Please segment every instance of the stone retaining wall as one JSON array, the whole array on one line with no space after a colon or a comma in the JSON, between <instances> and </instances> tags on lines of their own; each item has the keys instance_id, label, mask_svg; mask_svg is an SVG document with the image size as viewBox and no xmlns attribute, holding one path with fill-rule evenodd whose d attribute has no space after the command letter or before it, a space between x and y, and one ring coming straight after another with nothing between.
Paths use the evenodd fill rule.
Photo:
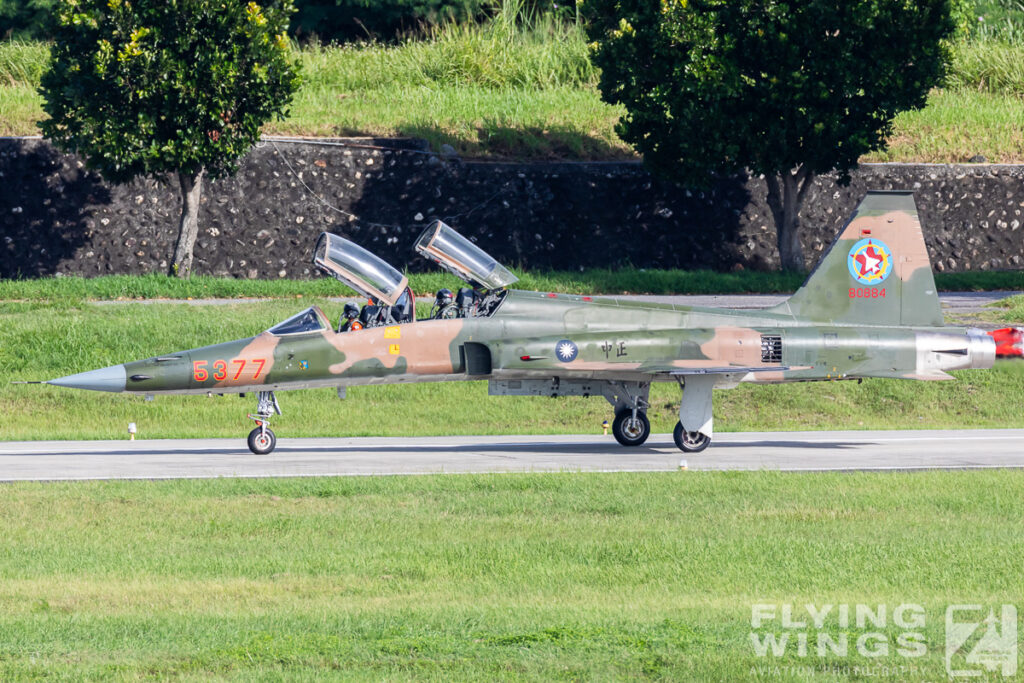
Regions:
<instances>
[{"instance_id":1,"label":"stone retaining wall","mask_svg":"<svg viewBox=\"0 0 1024 683\"><path fill-rule=\"evenodd\" d=\"M204 185L195 267L198 273L251 278L314 276L308 261L318 233L329 230L349 237L397 266L420 270L432 268L412 252L412 243L429 220L439 216L505 263L536 268L570 269L605 266L772 269L778 262L762 179L724 180L708 191L686 190L652 178L636 163L502 163L464 162L430 154L416 141L359 140L334 144L267 141L245 157L238 176ZM77 273L85 275L164 272L173 249L180 207L177 186L144 179L121 187L105 183L73 155L63 155L38 139L0 139L0 277ZM974 165L865 165L846 188L837 187L832 177L819 177L802 213L802 232L809 264L813 267L866 189L914 189L936 271L959 271L1024 267L1024 166Z\"/></svg>"}]
</instances>

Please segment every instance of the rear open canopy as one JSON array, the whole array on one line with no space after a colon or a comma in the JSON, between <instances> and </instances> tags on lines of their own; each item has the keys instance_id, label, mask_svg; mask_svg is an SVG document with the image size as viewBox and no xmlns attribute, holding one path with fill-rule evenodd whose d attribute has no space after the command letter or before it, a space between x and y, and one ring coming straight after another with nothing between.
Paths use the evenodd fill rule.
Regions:
<instances>
[{"instance_id":1,"label":"rear open canopy","mask_svg":"<svg viewBox=\"0 0 1024 683\"><path fill-rule=\"evenodd\" d=\"M317 268L353 289L362 295L372 299L380 305L393 306L405 290L408 283L407 278L400 272L370 252L349 240L330 233L322 233L319 238L314 253L313 263Z\"/></svg>"},{"instance_id":2,"label":"rear open canopy","mask_svg":"<svg viewBox=\"0 0 1024 683\"><path fill-rule=\"evenodd\" d=\"M441 221L433 221L416 241L415 248L421 255L432 260L462 279L472 284L477 284L487 289L499 289L516 282L518 278L472 242Z\"/></svg>"}]
</instances>

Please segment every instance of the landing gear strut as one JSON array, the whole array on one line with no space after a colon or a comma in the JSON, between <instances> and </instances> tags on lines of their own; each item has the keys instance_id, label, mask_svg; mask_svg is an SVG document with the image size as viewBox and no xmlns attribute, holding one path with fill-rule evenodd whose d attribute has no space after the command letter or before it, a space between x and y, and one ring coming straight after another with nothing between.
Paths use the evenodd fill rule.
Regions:
<instances>
[{"instance_id":1,"label":"landing gear strut","mask_svg":"<svg viewBox=\"0 0 1024 683\"><path fill-rule=\"evenodd\" d=\"M281 415L281 411L273 391L260 391L258 395L257 413L248 415L249 419L253 420L257 426L248 434L248 447L254 454L261 455L268 454L273 451L276 446L276 436L269 426L269 421L273 414Z\"/></svg>"},{"instance_id":2,"label":"landing gear strut","mask_svg":"<svg viewBox=\"0 0 1024 683\"><path fill-rule=\"evenodd\" d=\"M650 424L645 412L648 407L649 383L608 382L604 394L605 398L612 404L616 415L612 427L613 436L621 445L629 447L642 445L650 434Z\"/></svg>"}]
</instances>

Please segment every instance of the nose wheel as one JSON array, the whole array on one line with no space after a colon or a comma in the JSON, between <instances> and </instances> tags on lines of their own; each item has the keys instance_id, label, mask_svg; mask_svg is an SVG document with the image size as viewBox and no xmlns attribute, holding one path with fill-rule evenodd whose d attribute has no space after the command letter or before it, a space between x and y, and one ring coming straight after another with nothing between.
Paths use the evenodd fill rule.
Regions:
<instances>
[{"instance_id":1,"label":"nose wheel","mask_svg":"<svg viewBox=\"0 0 1024 683\"><path fill-rule=\"evenodd\" d=\"M276 436L273 431L263 425L252 430L248 436L248 447L254 454L261 455L267 454L274 450L276 443Z\"/></svg>"},{"instance_id":2,"label":"nose wheel","mask_svg":"<svg viewBox=\"0 0 1024 683\"><path fill-rule=\"evenodd\" d=\"M646 441L650 433L650 423L644 412L627 408L618 412L612 426L613 435L622 446L639 446Z\"/></svg>"},{"instance_id":3,"label":"nose wheel","mask_svg":"<svg viewBox=\"0 0 1024 683\"><path fill-rule=\"evenodd\" d=\"M677 422L673 434L674 441L678 448L685 452L700 452L707 448L711 441L711 437L700 432L692 431L684 431L681 422Z\"/></svg>"},{"instance_id":4,"label":"nose wheel","mask_svg":"<svg viewBox=\"0 0 1024 683\"><path fill-rule=\"evenodd\" d=\"M614 408L615 416L612 426L613 436L620 445L628 447L640 446L645 442L650 434L650 423L646 415L649 404L648 398L650 383L607 381L602 383L602 394Z\"/></svg>"},{"instance_id":5,"label":"nose wheel","mask_svg":"<svg viewBox=\"0 0 1024 683\"><path fill-rule=\"evenodd\" d=\"M269 426L269 421L274 414L280 415L281 411L273 392L269 391L261 391L258 395L257 413L247 415L256 423L256 428L249 433L247 442L250 450L256 455L264 455L273 451L276 446L276 436Z\"/></svg>"}]
</instances>

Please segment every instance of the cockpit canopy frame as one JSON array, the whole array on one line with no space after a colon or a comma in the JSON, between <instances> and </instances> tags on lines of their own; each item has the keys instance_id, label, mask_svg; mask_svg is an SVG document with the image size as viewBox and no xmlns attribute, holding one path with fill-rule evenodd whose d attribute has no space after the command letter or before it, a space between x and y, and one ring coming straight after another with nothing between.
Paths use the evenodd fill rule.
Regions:
<instances>
[{"instance_id":1,"label":"cockpit canopy frame","mask_svg":"<svg viewBox=\"0 0 1024 683\"><path fill-rule=\"evenodd\" d=\"M276 336L311 333L330 329L330 324L328 318L318 306L313 306L269 328L267 332Z\"/></svg>"},{"instance_id":2,"label":"cockpit canopy frame","mask_svg":"<svg viewBox=\"0 0 1024 683\"><path fill-rule=\"evenodd\" d=\"M389 264L362 247L347 239L331 233L324 232L319 237L314 252L313 263L318 269L343 283L363 296L373 299L378 305L394 306L405 291L408 285L408 278Z\"/></svg>"},{"instance_id":3,"label":"cockpit canopy frame","mask_svg":"<svg viewBox=\"0 0 1024 683\"><path fill-rule=\"evenodd\" d=\"M440 220L434 220L424 231L416 241L415 246L416 251L475 287L491 290L501 289L518 281L517 277L471 241Z\"/></svg>"}]
</instances>

